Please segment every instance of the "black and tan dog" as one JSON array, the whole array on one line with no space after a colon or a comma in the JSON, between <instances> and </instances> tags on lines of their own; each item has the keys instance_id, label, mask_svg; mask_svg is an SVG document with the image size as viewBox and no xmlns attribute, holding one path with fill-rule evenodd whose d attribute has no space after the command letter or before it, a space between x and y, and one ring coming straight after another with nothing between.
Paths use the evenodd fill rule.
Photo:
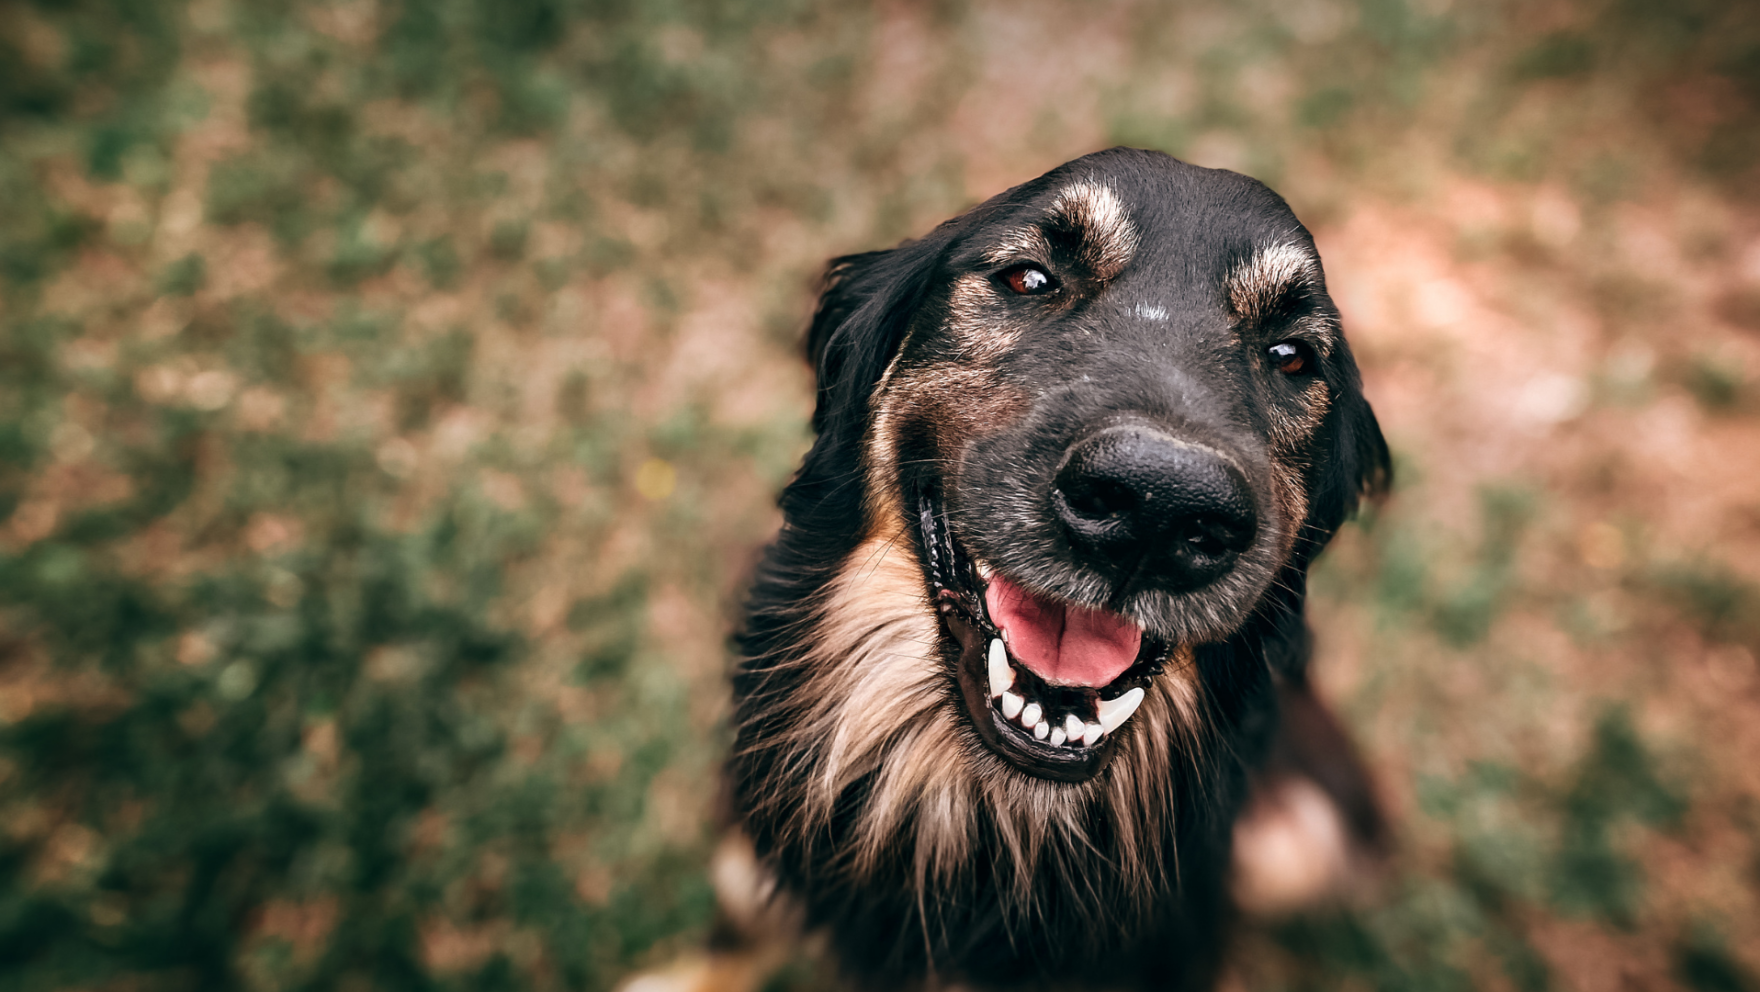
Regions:
<instances>
[{"instance_id":1,"label":"black and tan dog","mask_svg":"<svg viewBox=\"0 0 1760 992\"><path fill-rule=\"evenodd\" d=\"M734 681L736 742L729 767L732 812L747 855L720 866L729 950L780 918L824 934L847 979L865 989L1198 989L1214 982L1230 916L1231 850L1255 782L1261 791L1251 843L1274 852L1234 874L1311 873L1327 844L1257 839L1305 829L1300 797L1317 795L1343 833L1373 844L1381 827L1349 745L1306 688L1306 569L1364 494L1385 484L1389 462L1308 233L1279 196L1254 180L1139 150L1113 149L1076 160L947 222L919 241L834 262L808 338L818 376L817 441L782 500L786 523L757 575Z\"/></svg>"}]
</instances>

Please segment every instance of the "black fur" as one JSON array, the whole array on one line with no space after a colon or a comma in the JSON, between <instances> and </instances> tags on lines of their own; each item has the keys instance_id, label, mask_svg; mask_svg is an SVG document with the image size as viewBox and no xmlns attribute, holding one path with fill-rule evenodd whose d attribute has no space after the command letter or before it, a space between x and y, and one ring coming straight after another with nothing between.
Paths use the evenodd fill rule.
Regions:
<instances>
[{"instance_id":1,"label":"black fur","mask_svg":"<svg viewBox=\"0 0 1760 992\"><path fill-rule=\"evenodd\" d=\"M808 926L825 930L850 980L870 989L916 988L951 980L979 988L1196 988L1214 981L1230 915L1225 892L1231 826L1245 798L1249 774L1266 757L1277 731L1275 680L1302 679L1309 651L1303 609L1307 568L1364 494L1385 486L1389 473L1388 454L1342 336L1323 363L1331 404L1298 464L1308 512L1256 601L1243 604L1233 630L1194 647L1206 746L1175 778L1173 801L1160 822L1161 878L1117 878L1107 855L1118 844L1098 805L1091 813L1089 850L1061 852L1025 907L1002 896L1008 870L989 811L974 811L979 855L950 886L919 892L908 850L898 850L858 887L836 865L873 782L857 781L842 795L838 813L810 839L791 835L784 795L810 771L766 744L792 717L789 704L811 674L799 667L817 599L870 529L863 443L872 423L875 388L909 336L915 349L946 317L949 274L970 266L986 232L1028 220L1063 183L1094 177L1117 191L1146 236L1117 286L1133 286L1131 272L1167 272L1173 319L1167 340L1195 340L1230 369L1249 367L1263 342L1249 341L1239 356L1221 346L1228 324L1206 291L1255 246L1279 239L1311 247L1311 240L1275 193L1244 177L1194 168L1155 153L1118 149L1086 157L1008 192L896 249L847 256L832 262L806 345L817 372L816 442L780 500L786 523L758 570L739 644L744 659L733 676L737 741L728 769L736 816L785 895L803 907ZM1245 437L1264 428L1226 396L1216 414L1186 411L1179 415L1217 437ZM1289 306L1336 325L1336 313L1321 284ZM1211 387L1239 392L1246 371L1214 376ZM970 741L950 751L949 760L981 760ZM1104 392L1070 400L1084 410L1110 402ZM1208 228L1158 241L1154 235L1195 225ZM944 471L933 456L910 472ZM957 516L950 518L973 533L983 526ZM1115 355L1121 369L1141 359Z\"/></svg>"}]
</instances>

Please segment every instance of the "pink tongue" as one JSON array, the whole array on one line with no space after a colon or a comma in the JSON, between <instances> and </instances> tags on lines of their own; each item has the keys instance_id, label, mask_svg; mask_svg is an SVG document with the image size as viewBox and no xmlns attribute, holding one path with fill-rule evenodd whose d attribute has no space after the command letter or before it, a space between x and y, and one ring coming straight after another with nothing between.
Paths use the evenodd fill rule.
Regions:
<instances>
[{"instance_id":1,"label":"pink tongue","mask_svg":"<svg viewBox=\"0 0 1760 992\"><path fill-rule=\"evenodd\" d=\"M1056 684L1100 687L1110 683L1132 666L1139 651L1142 630L1123 618L1108 612L1069 605L1033 594L1000 576L992 576L985 595L990 617L1005 634L1009 653L1046 681Z\"/></svg>"}]
</instances>

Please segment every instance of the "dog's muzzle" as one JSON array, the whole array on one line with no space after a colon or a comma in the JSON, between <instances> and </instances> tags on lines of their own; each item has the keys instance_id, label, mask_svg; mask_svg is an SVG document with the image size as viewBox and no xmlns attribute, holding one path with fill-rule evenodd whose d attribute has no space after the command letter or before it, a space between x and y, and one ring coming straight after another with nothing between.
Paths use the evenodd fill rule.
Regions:
<instances>
[{"instance_id":1,"label":"dog's muzzle","mask_svg":"<svg viewBox=\"0 0 1760 992\"><path fill-rule=\"evenodd\" d=\"M1055 478L1051 502L1072 550L1082 564L1110 580L1121 595L1131 588L1151 587L1183 593L1206 586L1225 573L1252 544L1257 530L1257 516L1249 489L1239 470L1213 449L1186 442L1144 425L1112 426L1088 436L1070 447Z\"/></svg>"}]
</instances>

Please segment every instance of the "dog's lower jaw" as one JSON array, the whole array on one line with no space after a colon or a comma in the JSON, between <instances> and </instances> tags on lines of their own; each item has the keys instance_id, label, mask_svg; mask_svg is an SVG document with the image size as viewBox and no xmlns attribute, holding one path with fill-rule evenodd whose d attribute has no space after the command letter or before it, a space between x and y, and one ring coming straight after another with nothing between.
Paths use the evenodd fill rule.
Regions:
<instances>
[{"instance_id":1,"label":"dog's lower jaw","mask_svg":"<svg viewBox=\"0 0 1760 992\"><path fill-rule=\"evenodd\" d=\"M1172 680L1169 689L1181 725L1191 726L1196 715L1190 679L1189 652L1180 647L1158 656L1156 661L1135 674L1108 699L1091 691L1064 694L1075 702L1057 709L1034 700L1034 691L1015 684L1018 673L999 638L956 608L944 605L940 611L945 634L953 643L953 664L961 715L991 752L1021 774L1058 782L1079 783L1093 779L1106 769L1136 713L1160 677ZM1172 660L1175 671L1164 676L1163 669Z\"/></svg>"},{"instance_id":2,"label":"dog's lower jaw","mask_svg":"<svg viewBox=\"0 0 1760 992\"><path fill-rule=\"evenodd\" d=\"M934 484L922 486L916 497L916 546L922 549L923 580L943 635L943 652L957 687L955 697L962 716L986 748L1014 769L1038 778L1071 783L1088 781L1105 768L1116 746L1118 733L1144 700L1147 687L1179 649L1147 635L1123 617L1038 596L1022 588L963 550L948 527ZM1016 656L1007 643L1011 628L1018 640L1038 641L1035 663ZM1075 678L1058 666L1074 661ZM1081 660L1105 659L1101 664L1082 666Z\"/></svg>"},{"instance_id":3,"label":"dog's lower jaw","mask_svg":"<svg viewBox=\"0 0 1760 992\"><path fill-rule=\"evenodd\" d=\"M1137 714L1112 738L1103 771L1073 783L1026 774L1005 762L980 740L949 668L944 630L924 589L922 567L899 531L872 534L852 551L822 591L801 601L787 641L808 653L747 664L787 682L737 681L740 739L730 768L741 820L784 892L801 905L809 927L824 927L849 972L874 974L879 988L911 988L930 973L983 988L1062 977L1075 989L1092 982L1137 987L1131 955L1163 938L1185 947L1215 922L1170 919L1173 905L1221 906L1221 884L1207 874L1225 862L1226 842L1208 818L1184 812L1230 801L1227 786L1204 780L1221 757L1205 719L1196 659L1184 650L1147 686Z\"/></svg>"},{"instance_id":4,"label":"dog's lower jaw","mask_svg":"<svg viewBox=\"0 0 1760 992\"><path fill-rule=\"evenodd\" d=\"M1075 783L1090 780L1104 768L1112 756L1116 739L1097 741L1093 747L1069 748L1049 744L1049 731L1046 745L1037 747L1014 740L1016 736L1008 725L1008 714L993 705L988 685L972 675L977 659L988 655L988 638L969 624L951 618L945 623L959 644L960 656L956 664L956 677L960 690L959 701L965 718L986 746L1020 772L1056 781ZM1056 733L1066 737L1068 732L1060 728Z\"/></svg>"}]
</instances>

